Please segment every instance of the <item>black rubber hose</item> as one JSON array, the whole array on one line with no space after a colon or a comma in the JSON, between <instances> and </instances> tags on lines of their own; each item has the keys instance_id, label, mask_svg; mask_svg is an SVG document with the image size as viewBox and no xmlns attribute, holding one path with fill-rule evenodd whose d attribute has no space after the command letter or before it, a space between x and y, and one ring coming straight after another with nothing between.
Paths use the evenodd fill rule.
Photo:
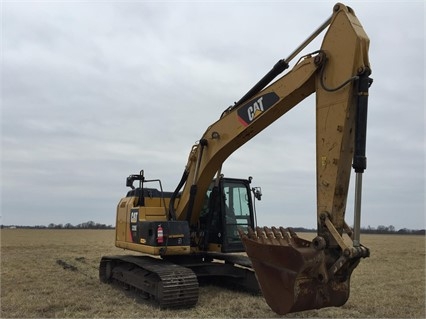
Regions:
<instances>
[{"instance_id":1,"label":"black rubber hose","mask_svg":"<svg viewBox=\"0 0 426 319\"><path fill-rule=\"evenodd\" d=\"M171 220L176 220L176 212L174 206L175 200L177 197L181 188L182 188L186 181L189 175L189 172L185 169L180 181L178 185L172 195L170 200L169 207L169 215Z\"/></svg>"}]
</instances>

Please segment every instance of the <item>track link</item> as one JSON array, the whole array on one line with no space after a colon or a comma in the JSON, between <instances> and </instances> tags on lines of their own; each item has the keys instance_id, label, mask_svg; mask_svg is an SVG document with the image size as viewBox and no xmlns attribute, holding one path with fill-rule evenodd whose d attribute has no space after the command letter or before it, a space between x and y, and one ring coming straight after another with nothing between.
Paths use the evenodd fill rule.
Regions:
<instances>
[{"instance_id":1,"label":"track link","mask_svg":"<svg viewBox=\"0 0 426 319\"><path fill-rule=\"evenodd\" d=\"M130 286L155 300L161 308L189 308L195 306L198 300L198 281L196 275L191 269L160 259L154 258L147 256L106 256L101 259L99 270L99 275L101 282L109 283L115 281Z\"/></svg>"}]
</instances>

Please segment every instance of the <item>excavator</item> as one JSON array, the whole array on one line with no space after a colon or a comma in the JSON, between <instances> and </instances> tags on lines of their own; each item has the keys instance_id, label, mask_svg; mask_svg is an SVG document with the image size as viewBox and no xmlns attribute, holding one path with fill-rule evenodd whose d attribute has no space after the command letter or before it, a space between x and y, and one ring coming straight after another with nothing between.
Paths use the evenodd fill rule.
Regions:
<instances>
[{"instance_id":1,"label":"excavator","mask_svg":"<svg viewBox=\"0 0 426 319\"><path fill-rule=\"evenodd\" d=\"M279 314L344 305L349 297L351 275L361 259L369 256L369 249L360 243L360 231L362 178L366 165L366 142L368 91L372 83L370 63L368 57L369 39L352 8L338 2L333 8L331 16L285 59L279 60L268 73L237 102L223 111L219 119L211 125L192 147L182 176L175 190L171 192L163 191L161 180L146 178L143 170L127 177L126 184L130 189L117 205L115 240L115 246L136 253L129 255L103 256L99 268L100 281L106 283L117 283L136 290L163 308L188 308L197 305L200 284L205 282L226 283L235 288L262 294L272 310ZM255 211L255 200L261 200L261 188L251 186L252 177L245 179L224 177L221 166L230 155L313 93L316 95L316 170L317 234L313 240L302 239L291 227L258 227ZM352 228L344 221L352 167L355 172L354 223ZM300 57L291 69L279 78L295 57L326 28L320 49Z\"/></svg>"}]
</instances>

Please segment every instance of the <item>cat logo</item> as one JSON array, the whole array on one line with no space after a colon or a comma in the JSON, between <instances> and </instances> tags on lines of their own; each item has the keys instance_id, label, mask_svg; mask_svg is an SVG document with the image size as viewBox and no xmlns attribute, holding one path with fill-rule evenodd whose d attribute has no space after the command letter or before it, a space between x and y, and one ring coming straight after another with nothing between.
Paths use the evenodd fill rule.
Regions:
<instances>
[{"instance_id":1,"label":"cat logo","mask_svg":"<svg viewBox=\"0 0 426 319\"><path fill-rule=\"evenodd\" d=\"M261 114L264 110L263 105L263 97L260 97L253 105L248 107L247 111L249 120L251 121Z\"/></svg>"},{"instance_id":2,"label":"cat logo","mask_svg":"<svg viewBox=\"0 0 426 319\"><path fill-rule=\"evenodd\" d=\"M237 113L238 115L238 119L244 126L248 126L252 122L260 116L272 106L279 101L279 97L274 92L270 92L265 94L250 101L238 109Z\"/></svg>"},{"instance_id":3,"label":"cat logo","mask_svg":"<svg viewBox=\"0 0 426 319\"><path fill-rule=\"evenodd\" d=\"M130 214L130 223L137 223L138 219L138 210L132 210Z\"/></svg>"}]
</instances>

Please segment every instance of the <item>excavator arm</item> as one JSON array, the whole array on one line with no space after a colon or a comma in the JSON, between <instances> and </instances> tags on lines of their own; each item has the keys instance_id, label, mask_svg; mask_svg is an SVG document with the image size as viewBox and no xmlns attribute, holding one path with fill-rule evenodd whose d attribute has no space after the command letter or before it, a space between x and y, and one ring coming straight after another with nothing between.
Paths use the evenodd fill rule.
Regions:
<instances>
[{"instance_id":1,"label":"excavator arm","mask_svg":"<svg viewBox=\"0 0 426 319\"><path fill-rule=\"evenodd\" d=\"M369 251L359 241L361 187L362 173L366 167L365 148L366 120L368 89L372 81L369 77L371 71L368 58L369 40L353 10L339 3L334 6L332 16L287 59L279 62L270 73L275 75L277 70L283 71L293 57L328 25L320 50L301 58L290 71L275 82L265 88L265 78L233 106L224 111L220 119L211 125L191 150L184 173L169 206L171 219L187 220L193 228L197 223L206 191L215 174L220 174L222 163L236 150L311 94L316 93L316 135L317 213L318 235L312 242L301 239L290 229L280 228L258 228L247 233L240 232L246 251L251 260L264 296L271 308L279 314L329 306L339 306L345 303L349 296L349 278L360 259L369 255ZM351 163L356 173L355 222L353 232L345 222L345 215L351 169ZM353 242L349 244L343 238L344 231L349 235ZM181 196L175 205L175 199L183 186Z\"/></svg>"}]
</instances>

